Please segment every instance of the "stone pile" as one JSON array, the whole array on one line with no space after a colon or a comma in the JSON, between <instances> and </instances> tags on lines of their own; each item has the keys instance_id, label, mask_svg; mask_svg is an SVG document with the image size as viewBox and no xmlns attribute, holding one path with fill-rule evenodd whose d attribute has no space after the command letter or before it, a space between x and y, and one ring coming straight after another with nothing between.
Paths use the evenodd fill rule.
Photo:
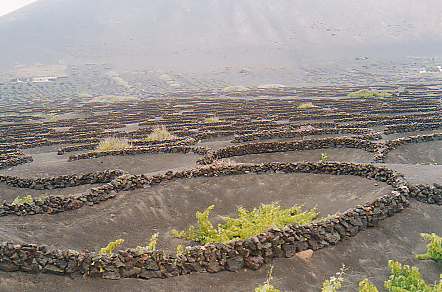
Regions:
<instances>
[{"instance_id":1,"label":"stone pile","mask_svg":"<svg viewBox=\"0 0 442 292\"><path fill-rule=\"evenodd\" d=\"M417 200L425 203L432 204L442 205L442 185L436 184L436 183L432 185L420 185L410 186L410 194L413 198Z\"/></svg>"}]
</instances>

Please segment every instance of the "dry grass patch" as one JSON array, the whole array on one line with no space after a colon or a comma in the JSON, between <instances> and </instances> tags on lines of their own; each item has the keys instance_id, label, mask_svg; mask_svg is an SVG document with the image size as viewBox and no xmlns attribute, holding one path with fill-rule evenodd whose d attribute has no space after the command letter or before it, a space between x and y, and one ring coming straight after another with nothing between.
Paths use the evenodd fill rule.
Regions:
<instances>
[{"instance_id":1,"label":"dry grass patch","mask_svg":"<svg viewBox=\"0 0 442 292\"><path fill-rule=\"evenodd\" d=\"M174 135L169 132L165 126L158 126L160 127L155 127L145 140L150 142L154 141L173 140L177 139L177 136Z\"/></svg>"},{"instance_id":2,"label":"dry grass patch","mask_svg":"<svg viewBox=\"0 0 442 292\"><path fill-rule=\"evenodd\" d=\"M113 137L109 138L107 138L99 142L99 144L96 149L97 151L101 152L112 151L121 150L129 148L133 147L132 146L128 141L127 139L124 139Z\"/></svg>"}]
</instances>

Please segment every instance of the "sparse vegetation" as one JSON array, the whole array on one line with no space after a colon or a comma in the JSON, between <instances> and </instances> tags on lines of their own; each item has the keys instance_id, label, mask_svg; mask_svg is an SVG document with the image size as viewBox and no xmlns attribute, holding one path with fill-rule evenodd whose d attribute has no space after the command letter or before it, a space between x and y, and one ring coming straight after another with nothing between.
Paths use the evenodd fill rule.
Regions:
<instances>
[{"instance_id":1,"label":"sparse vegetation","mask_svg":"<svg viewBox=\"0 0 442 292\"><path fill-rule=\"evenodd\" d=\"M387 281L385 281L384 286L388 291L395 292L404 292L408 291L413 292L440 292L442 288L442 282L433 286L426 283L422 276L417 267L402 264L396 261L390 260L388 263L389 268L391 273Z\"/></svg>"},{"instance_id":2,"label":"sparse vegetation","mask_svg":"<svg viewBox=\"0 0 442 292\"><path fill-rule=\"evenodd\" d=\"M352 92L347 95L348 97L365 98L385 97L391 97L392 95L390 92L386 91L379 91L366 89L362 89L354 92Z\"/></svg>"},{"instance_id":3,"label":"sparse vegetation","mask_svg":"<svg viewBox=\"0 0 442 292\"><path fill-rule=\"evenodd\" d=\"M103 140L99 142L99 144L96 149L96 150L101 152L110 151L122 150L124 149L131 148L132 146L128 141L127 139L123 139L115 137L111 137Z\"/></svg>"},{"instance_id":4,"label":"sparse vegetation","mask_svg":"<svg viewBox=\"0 0 442 292\"><path fill-rule=\"evenodd\" d=\"M187 230L181 231L172 230L172 234L177 237L198 242L203 244L214 243L226 243L236 239L246 239L264 232L271 228L282 228L289 224L296 224L303 225L311 222L318 217L318 213L315 208L307 211L303 211L301 206L294 206L290 208L283 208L277 203L270 204L263 204L259 207L249 211L241 207L237 209L237 218L227 217L221 217L226 223L220 224L215 228L209 219L210 212L214 209L214 205L209 206L205 211L201 212L197 211L196 218L198 222L196 226L190 226Z\"/></svg>"},{"instance_id":5,"label":"sparse vegetation","mask_svg":"<svg viewBox=\"0 0 442 292\"><path fill-rule=\"evenodd\" d=\"M33 197L30 195L24 195L20 196L20 195L13 200L12 205L17 206L21 206L25 204L26 204L30 205L34 203Z\"/></svg>"},{"instance_id":6,"label":"sparse vegetation","mask_svg":"<svg viewBox=\"0 0 442 292\"><path fill-rule=\"evenodd\" d=\"M150 251L155 251L157 246L158 241L159 233L154 233L156 234L153 234L149 240L147 245L147 249Z\"/></svg>"},{"instance_id":7,"label":"sparse vegetation","mask_svg":"<svg viewBox=\"0 0 442 292\"><path fill-rule=\"evenodd\" d=\"M327 154L325 153L321 153L320 162L325 162L329 161L329 158Z\"/></svg>"},{"instance_id":8,"label":"sparse vegetation","mask_svg":"<svg viewBox=\"0 0 442 292\"><path fill-rule=\"evenodd\" d=\"M305 103L301 103L300 106L299 104L297 108L300 109L309 109L317 107L311 102L307 102Z\"/></svg>"},{"instance_id":9,"label":"sparse vegetation","mask_svg":"<svg viewBox=\"0 0 442 292\"><path fill-rule=\"evenodd\" d=\"M271 266L269 271L267 275L267 278L264 284L260 285L259 286L255 288L255 292L281 292L281 290L277 288L274 287L272 283L273 279L272 273L273 271L273 266Z\"/></svg>"},{"instance_id":10,"label":"sparse vegetation","mask_svg":"<svg viewBox=\"0 0 442 292\"><path fill-rule=\"evenodd\" d=\"M335 292L341 289L344 281L344 277L345 271L348 269L343 264L341 268L334 276L332 276L323 282L321 292Z\"/></svg>"},{"instance_id":11,"label":"sparse vegetation","mask_svg":"<svg viewBox=\"0 0 442 292\"><path fill-rule=\"evenodd\" d=\"M108 254L106 255L111 255L115 249L116 249L121 246L124 242L124 239L118 239L109 243L108 243L106 247L100 249L99 254L101 255Z\"/></svg>"},{"instance_id":12,"label":"sparse vegetation","mask_svg":"<svg viewBox=\"0 0 442 292\"><path fill-rule=\"evenodd\" d=\"M155 141L172 140L177 139L177 137L169 132L165 126L157 126L159 127L155 127L145 140L150 142Z\"/></svg>"},{"instance_id":13,"label":"sparse vegetation","mask_svg":"<svg viewBox=\"0 0 442 292\"><path fill-rule=\"evenodd\" d=\"M180 244L176 246L176 257L179 257L184 255L186 250L184 246Z\"/></svg>"},{"instance_id":14,"label":"sparse vegetation","mask_svg":"<svg viewBox=\"0 0 442 292\"><path fill-rule=\"evenodd\" d=\"M434 233L429 234L425 233L421 233L421 237L428 241L427 248L427 250L425 254L418 254L416 257L421 260L432 260L438 262L442 262L442 237Z\"/></svg>"},{"instance_id":15,"label":"sparse vegetation","mask_svg":"<svg viewBox=\"0 0 442 292\"><path fill-rule=\"evenodd\" d=\"M214 116L216 117L209 117L204 119L205 123L219 123L224 121L222 120L218 117Z\"/></svg>"},{"instance_id":16,"label":"sparse vegetation","mask_svg":"<svg viewBox=\"0 0 442 292\"><path fill-rule=\"evenodd\" d=\"M137 97L133 96L98 96L93 98L88 102L95 103L119 103L124 102L137 101L138 99Z\"/></svg>"},{"instance_id":17,"label":"sparse vegetation","mask_svg":"<svg viewBox=\"0 0 442 292\"><path fill-rule=\"evenodd\" d=\"M378 290L373 284L368 281L368 279L364 279L363 281L359 282L359 292L379 292Z\"/></svg>"}]
</instances>

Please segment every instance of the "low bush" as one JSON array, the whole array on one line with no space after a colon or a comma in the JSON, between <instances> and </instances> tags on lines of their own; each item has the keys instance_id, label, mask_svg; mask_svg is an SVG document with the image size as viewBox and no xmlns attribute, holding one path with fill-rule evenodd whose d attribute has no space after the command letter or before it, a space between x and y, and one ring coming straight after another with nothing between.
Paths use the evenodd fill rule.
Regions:
<instances>
[{"instance_id":1,"label":"low bush","mask_svg":"<svg viewBox=\"0 0 442 292\"><path fill-rule=\"evenodd\" d=\"M198 222L196 226L190 226L187 230L181 231L172 230L172 234L176 237L194 241L204 244L213 243L227 243L233 240L240 239L246 239L255 236L264 232L271 228L282 228L290 224L297 224L302 225L310 223L319 216L316 209L311 209L307 211L303 211L301 206L294 206L290 208L283 208L277 203L263 204L259 207L249 211L241 207L237 209L237 218L227 217L221 217L225 222L214 227L208 217L210 213L214 208L214 205L209 206L204 212L196 211L196 218Z\"/></svg>"},{"instance_id":2,"label":"low bush","mask_svg":"<svg viewBox=\"0 0 442 292\"><path fill-rule=\"evenodd\" d=\"M421 260L432 260L438 262L442 262L442 237L434 233L429 234L425 233L421 233L421 237L428 241L427 248L427 250L425 254L418 254L416 257Z\"/></svg>"},{"instance_id":3,"label":"low bush","mask_svg":"<svg viewBox=\"0 0 442 292\"><path fill-rule=\"evenodd\" d=\"M218 117L208 117L210 118L206 118L204 121L207 123L216 123L223 122L223 120L222 120Z\"/></svg>"},{"instance_id":4,"label":"low bush","mask_svg":"<svg viewBox=\"0 0 442 292\"><path fill-rule=\"evenodd\" d=\"M364 279L363 281L359 282L359 292L379 292L378 290L373 284L368 281L368 279Z\"/></svg>"},{"instance_id":5,"label":"low bush","mask_svg":"<svg viewBox=\"0 0 442 292\"><path fill-rule=\"evenodd\" d=\"M433 286L426 283L422 276L417 267L410 266L402 264L396 261L390 260L388 263L389 268L391 273L387 281L385 281L384 286L388 291L395 292L404 292L408 291L413 292L441 292L442 286L442 282Z\"/></svg>"},{"instance_id":6,"label":"low bush","mask_svg":"<svg viewBox=\"0 0 442 292\"><path fill-rule=\"evenodd\" d=\"M348 97L365 98L384 97L389 97L393 95L390 92L386 91L379 91L373 90L363 89L353 92L352 92L347 95Z\"/></svg>"},{"instance_id":7,"label":"low bush","mask_svg":"<svg viewBox=\"0 0 442 292\"><path fill-rule=\"evenodd\" d=\"M118 239L116 240L111 242L105 247L100 249L99 254L101 255L108 254L106 255L111 255L115 249L116 249L121 246L124 242L124 239Z\"/></svg>"},{"instance_id":8,"label":"low bush","mask_svg":"<svg viewBox=\"0 0 442 292\"><path fill-rule=\"evenodd\" d=\"M273 266L271 266L269 271L267 275L267 278L265 283L255 288L255 292L281 292L281 290L277 288L274 287L272 283L273 278L272 276Z\"/></svg>"},{"instance_id":9,"label":"low bush","mask_svg":"<svg viewBox=\"0 0 442 292\"><path fill-rule=\"evenodd\" d=\"M154 233L156 234L153 234L148 242L147 247L148 250L151 251L155 251L157 246L158 241L159 233Z\"/></svg>"},{"instance_id":10,"label":"low bush","mask_svg":"<svg viewBox=\"0 0 442 292\"><path fill-rule=\"evenodd\" d=\"M12 205L17 206L21 206L25 204L26 204L30 205L34 203L34 200L32 196L30 195L24 195L22 196L18 196L13 200Z\"/></svg>"},{"instance_id":11,"label":"low bush","mask_svg":"<svg viewBox=\"0 0 442 292\"><path fill-rule=\"evenodd\" d=\"M172 140L177 139L177 137L169 132L165 126L158 126L160 127L155 127L145 140L149 142L155 141Z\"/></svg>"},{"instance_id":12,"label":"low bush","mask_svg":"<svg viewBox=\"0 0 442 292\"><path fill-rule=\"evenodd\" d=\"M112 138L107 138L99 142L99 144L96 149L97 151L101 152L112 151L121 150L133 147L132 146L126 139L124 139L114 137L110 137Z\"/></svg>"},{"instance_id":13,"label":"low bush","mask_svg":"<svg viewBox=\"0 0 442 292\"><path fill-rule=\"evenodd\" d=\"M327 154L325 153L321 153L320 162L325 162L329 161L329 158Z\"/></svg>"},{"instance_id":14,"label":"low bush","mask_svg":"<svg viewBox=\"0 0 442 292\"><path fill-rule=\"evenodd\" d=\"M311 102L307 102L305 103L301 103L300 106L299 104L297 108L300 109L309 109L317 107Z\"/></svg>"}]
</instances>

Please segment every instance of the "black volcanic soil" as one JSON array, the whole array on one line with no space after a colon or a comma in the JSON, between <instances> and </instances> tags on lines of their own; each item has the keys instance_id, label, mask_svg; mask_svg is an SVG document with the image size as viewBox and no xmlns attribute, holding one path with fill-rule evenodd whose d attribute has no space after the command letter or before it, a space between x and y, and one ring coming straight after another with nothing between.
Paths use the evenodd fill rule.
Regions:
<instances>
[{"instance_id":1,"label":"black volcanic soil","mask_svg":"<svg viewBox=\"0 0 442 292\"><path fill-rule=\"evenodd\" d=\"M396 149L388 153L385 162L388 163L418 164L442 164L442 141L433 141L429 142L413 144L408 144L400 146Z\"/></svg>"},{"instance_id":2,"label":"black volcanic soil","mask_svg":"<svg viewBox=\"0 0 442 292\"><path fill-rule=\"evenodd\" d=\"M62 196L80 193L87 191L91 188L100 186L102 184L89 184L72 187L55 189L49 190L38 190L23 188L17 188L9 186L4 184L0 184L0 202L7 201L13 201L17 196L30 195L35 198L37 198L40 196L54 195L55 196Z\"/></svg>"},{"instance_id":3,"label":"black volcanic soil","mask_svg":"<svg viewBox=\"0 0 442 292\"><path fill-rule=\"evenodd\" d=\"M403 174L408 181L413 184L425 184L442 183L442 165L423 165L401 164L384 164L389 168L393 169Z\"/></svg>"},{"instance_id":4,"label":"black volcanic soil","mask_svg":"<svg viewBox=\"0 0 442 292\"><path fill-rule=\"evenodd\" d=\"M171 153L166 155L162 153L119 156L108 156L92 159L86 159L68 162L67 158L73 153L62 155L57 155L56 150L48 148L37 150L30 153L35 161L23 164L7 169L0 170L0 174L17 176L22 177L42 177L84 173L98 171L108 169L121 169L134 174L140 174L170 169L194 166L199 156L194 154Z\"/></svg>"},{"instance_id":5,"label":"black volcanic soil","mask_svg":"<svg viewBox=\"0 0 442 292\"><path fill-rule=\"evenodd\" d=\"M432 262L415 260L414 254L424 252L426 243L419 237L419 232L438 232L442 231L441 207L412 202L411 207L401 213L384 220L379 227L369 229L333 247L320 250L314 253L309 263L295 257L288 259L276 259L273 263L274 285L285 291L317 292L325 279L331 276L344 264L350 269L346 274L346 281L343 291L357 291L356 283L367 277L381 289L384 280L388 274L387 261L393 259L419 267L428 283L438 280L441 268ZM95 279L72 278L45 274L36 275L20 273L0 273L0 292L17 291L121 291L245 291L253 291L257 284L265 282L266 276L266 268L256 271L245 270L234 273L224 272L213 274L194 274L167 279L156 279L147 281L134 279L125 279L116 281Z\"/></svg>"},{"instance_id":6,"label":"black volcanic soil","mask_svg":"<svg viewBox=\"0 0 442 292\"><path fill-rule=\"evenodd\" d=\"M179 241L168 235L171 228L182 229L195 222L195 212L206 208L212 204L216 205L212 218L216 218L216 215L234 215L237 205L249 208L257 207L262 203L278 201L284 206L290 206L296 204L304 204L306 208L317 207L323 216L346 210L358 204L365 203L391 191L391 187L383 183L354 176L340 176L309 174L262 174L260 175L239 175L219 177L176 180L149 188L120 193L116 198L92 207L86 206L78 210L52 215L44 215L20 217L9 216L1 218L0 241L25 242L41 243L62 248L83 249L81 248L97 249L118 238L126 239L125 246L129 247L143 244L155 231L160 233L160 247L174 250Z\"/></svg>"},{"instance_id":7,"label":"black volcanic soil","mask_svg":"<svg viewBox=\"0 0 442 292\"><path fill-rule=\"evenodd\" d=\"M228 158L234 162L247 163L260 163L276 161L279 162L289 162L310 161L315 162L320 160L322 152L328 154L329 161L343 161L361 163L368 163L372 161L373 154L360 149L350 148L330 148L328 149L319 149L298 151L280 152L273 153L253 154Z\"/></svg>"}]
</instances>

